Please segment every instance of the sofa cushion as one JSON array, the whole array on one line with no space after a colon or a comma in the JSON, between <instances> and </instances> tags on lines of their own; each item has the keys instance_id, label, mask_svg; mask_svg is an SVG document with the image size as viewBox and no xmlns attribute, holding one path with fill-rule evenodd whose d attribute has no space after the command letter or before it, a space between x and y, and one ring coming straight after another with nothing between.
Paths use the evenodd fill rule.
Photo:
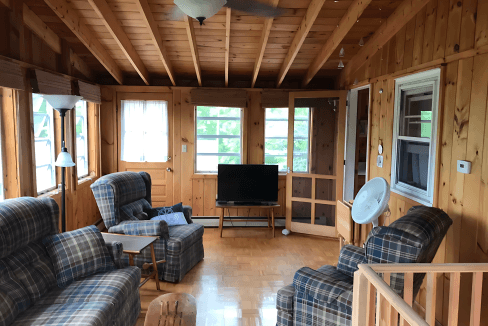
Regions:
<instances>
[{"instance_id":1,"label":"sofa cushion","mask_svg":"<svg viewBox=\"0 0 488 326\"><path fill-rule=\"evenodd\" d=\"M52 206L45 204L55 200L41 200L29 197L23 197L3 201L0 205L0 259L6 257L15 251L34 241L41 239L47 235L57 233L57 227L54 221L54 214L56 213Z\"/></svg>"},{"instance_id":2,"label":"sofa cushion","mask_svg":"<svg viewBox=\"0 0 488 326\"><path fill-rule=\"evenodd\" d=\"M130 293L138 291L141 275L140 269L136 267L128 267L126 268L113 270L108 272L95 274L73 282L65 288L54 288L43 297L37 304L43 304L47 305L86 302L106 302L113 303L116 309L121 308L125 300Z\"/></svg>"},{"instance_id":3,"label":"sofa cushion","mask_svg":"<svg viewBox=\"0 0 488 326\"><path fill-rule=\"evenodd\" d=\"M167 242L167 255L178 255L183 252L199 239L201 239L203 235L204 231L204 226L200 224L193 223L193 224L173 226L169 227L169 239Z\"/></svg>"},{"instance_id":4,"label":"sofa cushion","mask_svg":"<svg viewBox=\"0 0 488 326\"><path fill-rule=\"evenodd\" d=\"M15 276L10 269L4 262L0 261L0 326L10 325L15 319L18 314L26 310L31 304L29 294L22 284Z\"/></svg>"},{"instance_id":5,"label":"sofa cushion","mask_svg":"<svg viewBox=\"0 0 488 326\"><path fill-rule=\"evenodd\" d=\"M56 286L56 282L53 267L50 259L46 252L45 248L39 240L19 249L3 260L9 267L13 274L21 283L26 290L32 303L33 304L47 292L47 291Z\"/></svg>"},{"instance_id":6,"label":"sofa cushion","mask_svg":"<svg viewBox=\"0 0 488 326\"><path fill-rule=\"evenodd\" d=\"M46 237L43 241L54 265L58 287L64 288L75 280L100 272L106 272L116 268L106 246L102 236L97 227L93 225L72 231Z\"/></svg>"},{"instance_id":7,"label":"sofa cushion","mask_svg":"<svg viewBox=\"0 0 488 326\"><path fill-rule=\"evenodd\" d=\"M346 275L340 272L333 266L325 265L320 268L316 271L308 267L304 267L298 270L295 274L293 282L296 292L301 292L313 297L318 300L333 303L342 292L352 289L353 285L353 278Z\"/></svg>"},{"instance_id":8,"label":"sofa cushion","mask_svg":"<svg viewBox=\"0 0 488 326\"><path fill-rule=\"evenodd\" d=\"M104 326L111 325L111 317L114 313L114 309L112 304L108 302L88 302L84 303L71 303L55 305L35 305L22 314L18 316L12 326L23 326L27 325L34 326L51 326L74 325L83 326L87 325L94 326Z\"/></svg>"},{"instance_id":9,"label":"sofa cushion","mask_svg":"<svg viewBox=\"0 0 488 326\"><path fill-rule=\"evenodd\" d=\"M138 200L131 203L125 205L120 208L120 221L135 220L133 221L144 220L148 220L148 215L144 212L151 210L151 205L143 198Z\"/></svg>"}]
</instances>

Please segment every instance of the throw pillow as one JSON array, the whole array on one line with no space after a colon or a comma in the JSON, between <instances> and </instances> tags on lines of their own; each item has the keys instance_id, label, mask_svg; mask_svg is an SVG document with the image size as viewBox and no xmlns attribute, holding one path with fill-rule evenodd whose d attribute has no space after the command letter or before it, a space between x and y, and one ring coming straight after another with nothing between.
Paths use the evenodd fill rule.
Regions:
<instances>
[{"instance_id":1,"label":"throw pillow","mask_svg":"<svg viewBox=\"0 0 488 326\"><path fill-rule=\"evenodd\" d=\"M183 212L183 207L182 202L179 203L172 206L171 207L174 213L175 212Z\"/></svg>"},{"instance_id":2,"label":"throw pillow","mask_svg":"<svg viewBox=\"0 0 488 326\"><path fill-rule=\"evenodd\" d=\"M97 227L92 225L87 227L64 233L49 236L43 239L43 243L46 247L48 253L53 263L56 276L57 283L60 288L64 288L76 280L96 273L109 271L116 268L106 246L103 238Z\"/></svg>"},{"instance_id":3,"label":"throw pillow","mask_svg":"<svg viewBox=\"0 0 488 326\"><path fill-rule=\"evenodd\" d=\"M169 226L182 225L186 225L188 224L182 212L174 212L176 213L171 213L164 215L159 215L155 217L151 218L151 220L165 220L168 225Z\"/></svg>"}]
</instances>

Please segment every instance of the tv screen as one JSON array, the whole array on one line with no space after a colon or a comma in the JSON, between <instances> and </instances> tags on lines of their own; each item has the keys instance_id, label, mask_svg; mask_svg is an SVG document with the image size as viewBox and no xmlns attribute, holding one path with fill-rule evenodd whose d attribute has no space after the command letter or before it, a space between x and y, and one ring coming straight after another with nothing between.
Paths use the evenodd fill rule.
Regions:
<instances>
[{"instance_id":1,"label":"tv screen","mask_svg":"<svg viewBox=\"0 0 488 326\"><path fill-rule=\"evenodd\" d=\"M218 164L218 202L247 202L251 203L266 202L276 202L278 199L278 165L226 164Z\"/></svg>"}]
</instances>

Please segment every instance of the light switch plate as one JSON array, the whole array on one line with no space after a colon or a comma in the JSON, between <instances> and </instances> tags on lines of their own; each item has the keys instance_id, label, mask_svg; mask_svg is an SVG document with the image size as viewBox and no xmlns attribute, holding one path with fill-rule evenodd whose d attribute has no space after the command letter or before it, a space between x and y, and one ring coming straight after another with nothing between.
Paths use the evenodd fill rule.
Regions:
<instances>
[{"instance_id":1,"label":"light switch plate","mask_svg":"<svg viewBox=\"0 0 488 326\"><path fill-rule=\"evenodd\" d=\"M459 160L457 162L457 171L461 173L468 174L470 174L471 170L471 162L467 161Z\"/></svg>"},{"instance_id":2,"label":"light switch plate","mask_svg":"<svg viewBox=\"0 0 488 326\"><path fill-rule=\"evenodd\" d=\"M182 145L182 152L187 152L187 145Z\"/></svg>"},{"instance_id":3,"label":"light switch plate","mask_svg":"<svg viewBox=\"0 0 488 326\"><path fill-rule=\"evenodd\" d=\"M383 157L382 155L378 155L377 158L377 167L378 167L382 168L383 166Z\"/></svg>"}]
</instances>

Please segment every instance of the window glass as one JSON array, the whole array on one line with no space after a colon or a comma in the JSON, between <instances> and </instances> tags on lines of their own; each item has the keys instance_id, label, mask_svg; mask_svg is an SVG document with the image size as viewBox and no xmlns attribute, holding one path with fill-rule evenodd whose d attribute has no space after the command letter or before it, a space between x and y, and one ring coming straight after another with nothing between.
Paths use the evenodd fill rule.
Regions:
<instances>
[{"instance_id":1,"label":"window glass","mask_svg":"<svg viewBox=\"0 0 488 326\"><path fill-rule=\"evenodd\" d=\"M309 169L309 147L310 125L310 108L301 107L303 108L295 108L294 127L294 133L293 166L293 172L299 172L308 173Z\"/></svg>"},{"instance_id":2,"label":"window glass","mask_svg":"<svg viewBox=\"0 0 488 326\"><path fill-rule=\"evenodd\" d=\"M265 144L264 148L265 154L265 164L278 165L280 172L287 172L287 163L288 117L288 108L266 108L265 115Z\"/></svg>"},{"instance_id":3,"label":"window glass","mask_svg":"<svg viewBox=\"0 0 488 326\"><path fill-rule=\"evenodd\" d=\"M401 115L400 134L402 136L415 137L430 138L432 130L432 93L433 95L432 87L428 87L419 89L406 91L402 91Z\"/></svg>"},{"instance_id":4,"label":"window glass","mask_svg":"<svg viewBox=\"0 0 488 326\"><path fill-rule=\"evenodd\" d=\"M33 106L34 131L35 149L37 192L41 193L51 189L55 188L56 184L54 163L55 161L54 132L53 109L40 94L32 94Z\"/></svg>"},{"instance_id":5,"label":"window glass","mask_svg":"<svg viewBox=\"0 0 488 326\"><path fill-rule=\"evenodd\" d=\"M241 137L242 133L241 116L241 108L196 106L196 172L203 172L216 173L218 169L218 164L241 164Z\"/></svg>"},{"instance_id":6,"label":"window glass","mask_svg":"<svg viewBox=\"0 0 488 326\"><path fill-rule=\"evenodd\" d=\"M167 101L162 101L122 100L121 121L121 160L128 162L165 162L168 160L169 132Z\"/></svg>"},{"instance_id":7,"label":"window glass","mask_svg":"<svg viewBox=\"0 0 488 326\"><path fill-rule=\"evenodd\" d=\"M79 101L76 105L76 138L77 170L78 178L80 178L88 175L88 144L87 121L87 101Z\"/></svg>"}]
</instances>

